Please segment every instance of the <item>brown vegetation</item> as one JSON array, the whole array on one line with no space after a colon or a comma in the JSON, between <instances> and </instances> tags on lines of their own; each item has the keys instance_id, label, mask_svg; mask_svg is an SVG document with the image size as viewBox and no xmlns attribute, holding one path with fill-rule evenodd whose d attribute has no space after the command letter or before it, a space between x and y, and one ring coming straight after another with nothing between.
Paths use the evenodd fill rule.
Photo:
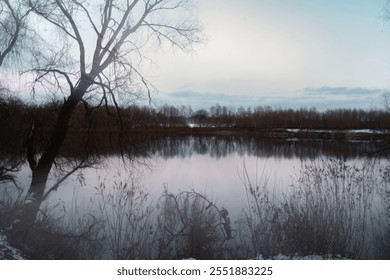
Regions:
<instances>
[{"instance_id":1,"label":"brown vegetation","mask_svg":"<svg viewBox=\"0 0 390 280\"><path fill-rule=\"evenodd\" d=\"M390 112L381 110L344 109L330 110L319 112L314 109L303 108L296 110L273 109L269 107L260 107L234 110L216 106L212 106L209 111L204 110L192 111L191 107L177 107L166 105L159 107L133 105L126 107L105 106L92 109L79 104L75 109L69 123L69 141L76 141L84 144L88 141L94 141L103 137L115 139L118 134L131 135L137 134L144 135L228 135L251 135L263 137L290 138L294 137L301 138L358 139L371 139L374 135L369 135L365 132L348 132L348 130L372 130L371 134L378 134L375 139L385 139L390 128ZM54 129L54 123L59 113L61 105L58 101L39 105L28 105L15 98L0 98L1 129L11 132L1 138L2 147L7 147L10 143L15 144L11 139L19 141L26 141L30 128L27 124L33 122L39 137L40 150L47 144L49 132ZM86 137L91 133L96 133L99 137Z\"/></svg>"}]
</instances>

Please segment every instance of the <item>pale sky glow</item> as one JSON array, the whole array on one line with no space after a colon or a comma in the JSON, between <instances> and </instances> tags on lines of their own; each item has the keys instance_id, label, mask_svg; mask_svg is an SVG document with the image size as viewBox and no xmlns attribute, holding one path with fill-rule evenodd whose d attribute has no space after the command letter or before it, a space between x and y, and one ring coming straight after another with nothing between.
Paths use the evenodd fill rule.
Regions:
<instances>
[{"instance_id":1,"label":"pale sky glow","mask_svg":"<svg viewBox=\"0 0 390 280\"><path fill-rule=\"evenodd\" d=\"M199 19L203 25L206 41L191 54L183 54L178 51L171 51L163 55L160 51L155 59L156 66L150 77L160 92L156 97L159 102L208 107L215 101L225 105L266 105L286 107L315 106L319 108L334 107L358 107L367 108L377 106L382 91L390 88L390 22L383 19L383 10L386 6L386 0L340 0L336 1L322 0L245 0L241 1L225 0L196 0L195 4Z\"/></svg>"},{"instance_id":2,"label":"pale sky glow","mask_svg":"<svg viewBox=\"0 0 390 280\"><path fill-rule=\"evenodd\" d=\"M147 58L142 65L142 72L158 91L153 97L155 104L190 105L194 108L208 108L216 103L233 107L244 106L269 106L286 108L315 107L321 110L329 108L380 108L381 96L383 92L390 89L390 19L385 19L384 14L389 0L192 0L195 14L204 28L203 36L205 40L202 44L194 46L194 51L189 53L166 47L159 49L154 46L142 50ZM32 73L27 73L17 80L16 73L3 71L5 86L23 93L30 92L30 88L26 89L26 82L32 80ZM32 18L32 23L55 47L65 39L54 28L41 21L38 25ZM92 55L95 39L90 28L85 28L84 32L89 61ZM177 18L187 18L187 13L181 13ZM137 58L132 64L138 65ZM73 51L78 52L76 44Z\"/></svg>"}]
</instances>

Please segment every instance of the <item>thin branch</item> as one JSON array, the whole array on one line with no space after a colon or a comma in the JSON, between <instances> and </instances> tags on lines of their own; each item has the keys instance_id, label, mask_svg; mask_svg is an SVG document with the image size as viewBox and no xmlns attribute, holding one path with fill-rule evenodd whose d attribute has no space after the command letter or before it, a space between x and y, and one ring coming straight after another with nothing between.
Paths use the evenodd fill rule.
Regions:
<instances>
[{"instance_id":1,"label":"thin branch","mask_svg":"<svg viewBox=\"0 0 390 280\"><path fill-rule=\"evenodd\" d=\"M53 73L57 73L65 77L65 79L66 79L71 91L73 91L74 87L74 86L68 74L68 73L65 72L57 69L49 69L51 68L46 69L42 68L43 69L35 68L37 69L32 69L33 71L40 72L44 72L44 74L36 78L36 80L38 80L44 76L46 74Z\"/></svg>"},{"instance_id":2,"label":"thin branch","mask_svg":"<svg viewBox=\"0 0 390 280\"><path fill-rule=\"evenodd\" d=\"M63 31L69 36L73 39L77 41L77 37L73 34L67 30L67 29L64 25L63 20L62 22L59 18L57 21L53 19L50 18L51 14L55 11L54 10L48 11L43 12L45 11L39 9L38 5L34 6L29 0L29 3L31 10L35 12L38 15L42 17L47 21L55 26L59 28Z\"/></svg>"},{"instance_id":3,"label":"thin branch","mask_svg":"<svg viewBox=\"0 0 390 280\"><path fill-rule=\"evenodd\" d=\"M13 31L7 32L7 28L6 27L3 23L1 24L4 31L8 33L10 37L10 39L2 53L0 50L0 67L1 67L7 55L9 55L11 52L15 47L17 42L20 38L20 34L24 26L23 24L26 17L27 17L31 10L28 10L21 16L18 15L8 0L3 0L9 11L9 13L8 13L12 19L15 26ZM2 12L3 14L3 9Z\"/></svg>"},{"instance_id":4,"label":"thin branch","mask_svg":"<svg viewBox=\"0 0 390 280\"><path fill-rule=\"evenodd\" d=\"M80 6L87 16L89 21L97 35L99 36L99 32L98 29L95 24L91 17L91 16L89 12L85 6L81 3L75 0L73 1L79 6Z\"/></svg>"},{"instance_id":5,"label":"thin branch","mask_svg":"<svg viewBox=\"0 0 390 280\"><path fill-rule=\"evenodd\" d=\"M142 25L147 27L151 29L157 36L159 40L160 41L161 41L160 37L163 38L175 46L182 50L185 50L188 44L192 43L196 43L199 42L199 38L192 38L192 35L198 31L199 31L199 29L195 27L189 28L181 28L163 24L150 23L145 21ZM182 43L174 37L177 36L177 35L183 38L187 41L187 44L180 44ZM169 32L163 32L159 29L165 29L172 32L176 33L176 35L172 35L170 36Z\"/></svg>"},{"instance_id":6,"label":"thin branch","mask_svg":"<svg viewBox=\"0 0 390 280\"><path fill-rule=\"evenodd\" d=\"M107 0L104 9L102 16L102 27L100 32L98 32L97 37L94 54L93 57L93 61L92 70L93 70L99 66L99 55L101 51L102 47L102 42L105 36L111 16L112 8L112 0Z\"/></svg>"},{"instance_id":7,"label":"thin branch","mask_svg":"<svg viewBox=\"0 0 390 280\"><path fill-rule=\"evenodd\" d=\"M133 3L128 6L123 16L122 17L121 21L111 37L103 49L103 52L98 56L97 63L100 64L100 63L103 59L109 50L111 55L112 51L110 51L110 49L112 45L116 39L119 33L122 29L128 19L131 12L139 1L140 0L134 0ZM104 69L108 66L104 67L101 67ZM114 50L116 49L114 48L113 48Z\"/></svg>"},{"instance_id":8,"label":"thin branch","mask_svg":"<svg viewBox=\"0 0 390 280\"><path fill-rule=\"evenodd\" d=\"M85 49L83 40L76 24L72 16L69 12L62 4L60 0L55 0L55 1L62 12L68 20L72 27L73 31L75 34L76 39L79 46L80 56L80 70L82 75L86 74L85 52Z\"/></svg>"},{"instance_id":9,"label":"thin branch","mask_svg":"<svg viewBox=\"0 0 390 280\"><path fill-rule=\"evenodd\" d=\"M93 164L87 163L85 165L85 160L83 160L78 164L70 171L55 183L43 196L43 200L46 200L47 198L53 191L57 191L57 190L62 183L77 171L80 169L88 167L89 167Z\"/></svg>"}]
</instances>

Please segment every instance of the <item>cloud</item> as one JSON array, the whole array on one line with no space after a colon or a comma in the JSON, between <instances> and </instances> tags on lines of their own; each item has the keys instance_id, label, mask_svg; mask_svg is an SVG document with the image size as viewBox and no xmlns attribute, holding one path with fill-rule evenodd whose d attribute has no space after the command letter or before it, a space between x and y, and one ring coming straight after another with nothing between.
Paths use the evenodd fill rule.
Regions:
<instances>
[{"instance_id":1,"label":"cloud","mask_svg":"<svg viewBox=\"0 0 390 280\"><path fill-rule=\"evenodd\" d=\"M313 103L315 107L320 109L341 108L358 108L367 109L374 108L380 106L380 102L381 96L385 90L376 88L348 87L336 87L322 86L324 87L312 88L305 88L299 91L302 95L302 99L306 99L305 102L308 103Z\"/></svg>"},{"instance_id":2,"label":"cloud","mask_svg":"<svg viewBox=\"0 0 390 280\"><path fill-rule=\"evenodd\" d=\"M334 87L322 86L324 87L314 88L305 88L301 91L306 94L310 95L327 96L331 95L334 96L343 96L348 97L357 96L361 96L365 97L374 95L376 96L383 93L385 91L381 89L373 89L357 87Z\"/></svg>"},{"instance_id":3,"label":"cloud","mask_svg":"<svg viewBox=\"0 0 390 280\"><path fill-rule=\"evenodd\" d=\"M161 94L157 99L160 104L165 103L173 105L191 105L194 109L207 108L217 103L223 106L235 107L236 108L240 106L246 107L267 106L297 109L303 107L314 107L320 110L339 108L358 108L367 109L378 106L380 101L380 97L384 90L378 89L363 88L357 87L334 87L324 86L316 88L304 88L299 90L268 93L264 92L257 95L237 95L223 93L183 91Z\"/></svg>"},{"instance_id":4,"label":"cloud","mask_svg":"<svg viewBox=\"0 0 390 280\"><path fill-rule=\"evenodd\" d=\"M255 96L241 95L231 95L223 93L202 92L188 91L178 91L180 92L164 93L166 94L161 93L156 97L157 104L162 104L166 103L172 105L191 105L195 109L199 109L204 108L208 109L209 107L218 103L222 106L235 107L243 106L246 107L253 107L255 103L259 103L259 97Z\"/></svg>"},{"instance_id":5,"label":"cloud","mask_svg":"<svg viewBox=\"0 0 390 280\"><path fill-rule=\"evenodd\" d=\"M204 92L182 91L184 92L179 92L169 93L168 96L172 98L182 99L189 100L196 99L212 101L224 103L236 102L239 101L246 102L250 102L258 98L255 97L257 96L239 95L231 95L223 93L210 93Z\"/></svg>"}]
</instances>

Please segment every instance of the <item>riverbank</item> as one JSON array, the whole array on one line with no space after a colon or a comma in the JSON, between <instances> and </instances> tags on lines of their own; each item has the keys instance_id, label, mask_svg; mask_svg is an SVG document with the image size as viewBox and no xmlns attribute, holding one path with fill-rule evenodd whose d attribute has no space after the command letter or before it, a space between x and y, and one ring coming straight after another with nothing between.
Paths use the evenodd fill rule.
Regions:
<instances>
[{"instance_id":1,"label":"riverbank","mask_svg":"<svg viewBox=\"0 0 390 280\"><path fill-rule=\"evenodd\" d=\"M24 259L21 252L17 249L13 247L9 244L5 234L1 231L0 232L0 260L20 260Z\"/></svg>"},{"instance_id":2,"label":"riverbank","mask_svg":"<svg viewBox=\"0 0 390 280\"><path fill-rule=\"evenodd\" d=\"M390 141L390 130L371 130L367 129L355 130L344 129L334 130L304 129L252 129L236 127L160 127L153 127L151 128L135 128L130 130L131 134L161 136L241 136L248 136L267 139L301 140L308 139L340 140L357 141Z\"/></svg>"}]
</instances>

